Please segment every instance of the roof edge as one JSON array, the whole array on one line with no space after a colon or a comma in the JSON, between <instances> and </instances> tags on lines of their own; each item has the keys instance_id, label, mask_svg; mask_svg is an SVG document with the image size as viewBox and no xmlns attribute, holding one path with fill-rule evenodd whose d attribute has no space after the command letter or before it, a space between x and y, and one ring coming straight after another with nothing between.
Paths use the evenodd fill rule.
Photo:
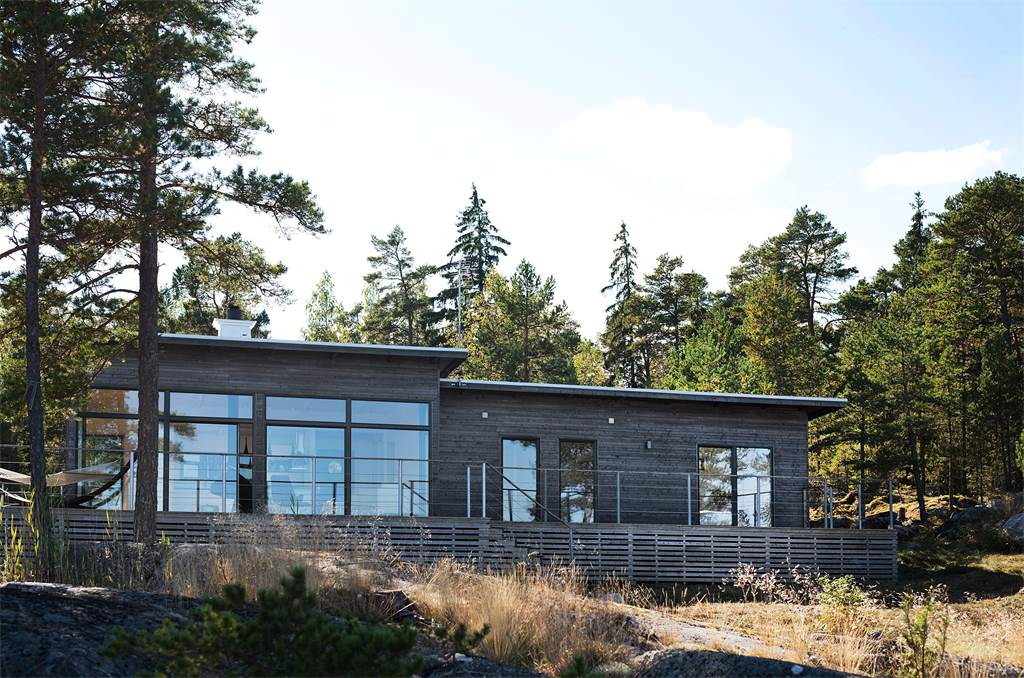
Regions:
<instances>
[{"instance_id":1,"label":"roof edge","mask_svg":"<svg viewBox=\"0 0 1024 678\"><path fill-rule=\"evenodd\" d=\"M468 358L468 350L459 348L320 342L312 342L296 340L221 337L205 335L167 334L161 333L158 338L161 345L208 346L231 348L297 351L359 355L368 355L435 359L439 361L441 378L446 377Z\"/></svg>"},{"instance_id":2,"label":"roof edge","mask_svg":"<svg viewBox=\"0 0 1024 678\"><path fill-rule=\"evenodd\" d=\"M580 385L453 379L441 379L441 388L489 391L532 393L579 396L631 398L713 403L795 407L806 410L809 420L840 409L849 402L843 398L713 392L705 392L661 389L646 389Z\"/></svg>"}]
</instances>

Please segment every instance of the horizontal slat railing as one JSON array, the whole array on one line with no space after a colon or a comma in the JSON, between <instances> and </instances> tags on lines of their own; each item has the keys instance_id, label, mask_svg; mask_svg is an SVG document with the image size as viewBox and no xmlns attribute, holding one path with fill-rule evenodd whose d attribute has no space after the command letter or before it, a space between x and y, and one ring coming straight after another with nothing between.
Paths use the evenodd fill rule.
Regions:
<instances>
[{"instance_id":1,"label":"horizontal slat railing","mask_svg":"<svg viewBox=\"0 0 1024 678\"><path fill-rule=\"evenodd\" d=\"M158 514L157 531L173 543L242 543L331 551L364 551L390 554L414 562L431 562L447 557L499 569L527 559L551 564L573 562L593 577L614 576L637 581L660 582L720 582L741 564L774 571L787 578L796 566L805 571L879 579L894 579L897 573L895 531L723 527L635 524L577 524L505 522L481 518L225 515L202 513L162 513ZM68 541L109 541L131 539L133 515L131 511L99 511L84 509L55 509L54 526ZM24 509L5 508L4 523L23 524ZM10 532L4 528L4 549Z\"/></svg>"}]
</instances>

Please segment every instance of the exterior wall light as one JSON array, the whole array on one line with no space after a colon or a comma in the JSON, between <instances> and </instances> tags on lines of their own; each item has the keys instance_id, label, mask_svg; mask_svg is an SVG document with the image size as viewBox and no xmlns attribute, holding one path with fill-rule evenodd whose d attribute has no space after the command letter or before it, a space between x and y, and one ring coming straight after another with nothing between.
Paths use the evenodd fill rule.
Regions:
<instances>
[{"instance_id":1,"label":"exterior wall light","mask_svg":"<svg viewBox=\"0 0 1024 678\"><path fill-rule=\"evenodd\" d=\"M608 419L608 423L610 424L614 424L615 423L615 419L613 417L609 417Z\"/></svg>"},{"instance_id":2,"label":"exterior wall light","mask_svg":"<svg viewBox=\"0 0 1024 678\"><path fill-rule=\"evenodd\" d=\"M481 411L481 416L483 419L487 419L489 417L489 413L487 411L483 411L482 413Z\"/></svg>"}]
</instances>

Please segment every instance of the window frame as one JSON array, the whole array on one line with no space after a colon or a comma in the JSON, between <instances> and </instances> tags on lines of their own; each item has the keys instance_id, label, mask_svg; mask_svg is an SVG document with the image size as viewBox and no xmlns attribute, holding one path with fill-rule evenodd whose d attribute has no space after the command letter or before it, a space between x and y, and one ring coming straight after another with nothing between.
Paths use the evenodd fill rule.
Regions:
<instances>
[{"instance_id":1,"label":"window frame","mask_svg":"<svg viewBox=\"0 0 1024 678\"><path fill-rule=\"evenodd\" d=\"M774 526L776 505L774 493L776 488L774 468L775 462L775 446L763 444L710 442L704 441L696 443L695 454L695 464L697 480L696 485L697 489L696 504L697 525L701 525L701 473L700 469L701 453L701 448L725 448L730 450L730 469L731 505L731 527L738 527L738 503L737 448L762 449L768 450L769 460L769 470L768 477L772 480L770 508L769 516L770 524L763 526L749 526L756 529Z\"/></svg>"},{"instance_id":2,"label":"window frame","mask_svg":"<svg viewBox=\"0 0 1024 678\"><path fill-rule=\"evenodd\" d=\"M558 514L561 519L566 522L563 512L562 493L563 488L562 477L563 467L561 447L563 443L584 443L591 445L593 460L593 519L592 523L598 523L597 517L600 493L598 480L599 474L599 450L598 440L579 437L558 437Z\"/></svg>"},{"instance_id":3,"label":"window frame","mask_svg":"<svg viewBox=\"0 0 1024 678\"><path fill-rule=\"evenodd\" d=\"M541 494L541 475L539 471L542 466L541 436L534 434L503 434L498 435L498 451L502 480L499 496L500 514L505 522L505 481L504 444L505 440L516 441L529 441L535 443L536 455L534 471L535 476L534 480L535 490L534 503L542 506L547 510L542 511L544 518L532 521L513 521L511 512L507 522L546 522L548 507L546 502L547 494L547 487L543 487L544 503L540 502L537 495ZM527 470L522 467L508 467L517 470Z\"/></svg>"}]
</instances>

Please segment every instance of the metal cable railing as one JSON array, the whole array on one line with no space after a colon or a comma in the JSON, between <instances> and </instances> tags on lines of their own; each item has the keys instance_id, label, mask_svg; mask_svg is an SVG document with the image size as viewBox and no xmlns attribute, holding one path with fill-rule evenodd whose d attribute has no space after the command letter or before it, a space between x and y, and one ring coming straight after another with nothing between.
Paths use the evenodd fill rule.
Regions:
<instances>
[{"instance_id":1,"label":"metal cable railing","mask_svg":"<svg viewBox=\"0 0 1024 678\"><path fill-rule=\"evenodd\" d=\"M481 461L471 463L385 455L260 454L187 450L158 452L158 506L164 510L227 513L266 510L273 513L477 517L499 520L564 523L667 523L671 524L853 528L894 526L893 482L880 479L823 478L768 474L753 475L541 467L502 467ZM134 504L135 464L123 477L91 502L91 507L130 510ZM75 457L90 463L131 461L133 451L117 448L85 448L73 450ZM27 475L28 462L11 458L16 446L0 446L0 466ZM24 495L25 485L0 477L3 494ZM101 481L91 481L53 492L83 494L99 486Z\"/></svg>"}]
</instances>

